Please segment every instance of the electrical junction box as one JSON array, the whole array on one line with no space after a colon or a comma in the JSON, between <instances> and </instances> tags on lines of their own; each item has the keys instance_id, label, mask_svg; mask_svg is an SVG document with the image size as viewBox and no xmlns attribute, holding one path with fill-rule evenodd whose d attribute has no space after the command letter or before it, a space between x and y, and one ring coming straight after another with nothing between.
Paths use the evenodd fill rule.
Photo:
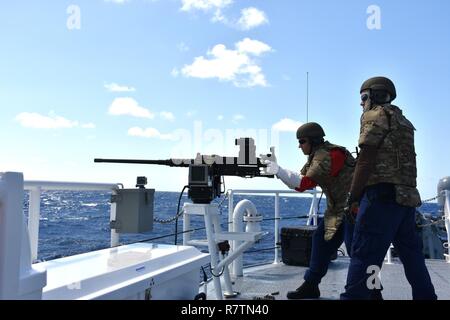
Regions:
<instances>
[{"instance_id":1,"label":"electrical junction box","mask_svg":"<svg viewBox=\"0 0 450 320\"><path fill-rule=\"evenodd\" d=\"M111 221L111 229L115 229L116 233L142 233L150 231L153 229L153 221L154 195L155 189L150 189L141 188L137 189L120 189L116 190L116 194L112 194L111 202L116 204L116 216L115 221Z\"/></svg>"}]
</instances>

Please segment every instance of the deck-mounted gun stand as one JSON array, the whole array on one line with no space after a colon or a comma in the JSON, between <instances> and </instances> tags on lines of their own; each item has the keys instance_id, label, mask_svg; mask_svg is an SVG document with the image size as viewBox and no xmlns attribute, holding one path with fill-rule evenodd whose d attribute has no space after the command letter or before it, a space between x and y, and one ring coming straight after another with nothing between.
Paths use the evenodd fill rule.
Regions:
<instances>
[{"instance_id":1,"label":"deck-mounted gun stand","mask_svg":"<svg viewBox=\"0 0 450 320\"><path fill-rule=\"evenodd\" d=\"M190 215L204 215L208 247L211 258L211 269L213 274L216 293L218 299L223 299L220 280L220 276L224 275L225 291L225 296L236 296L233 291L228 267L230 263L262 237L263 232L221 232L218 205L210 203L226 191L221 188L224 176L237 176L247 178L261 176L273 178L273 175L265 175L260 171L265 165L262 160L271 159L272 154L268 154L261 158L256 157L256 147L252 138L241 138L234 141L240 148L238 157L225 157L214 155L204 155L198 154L195 159L142 160L122 159L94 159L94 162L162 165L173 167L189 167L188 196L193 202L184 204L183 210L184 218L188 220ZM228 240L242 241L234 251L227 255L226 244ZM270 148L272 153L274 149Z\"/></svg>"}]
</instances>

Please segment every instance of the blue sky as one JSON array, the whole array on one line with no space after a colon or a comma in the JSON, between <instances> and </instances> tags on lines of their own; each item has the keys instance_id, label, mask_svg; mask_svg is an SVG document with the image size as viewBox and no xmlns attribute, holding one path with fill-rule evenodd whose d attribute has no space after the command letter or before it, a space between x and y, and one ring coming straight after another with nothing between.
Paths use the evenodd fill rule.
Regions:
<instances>
[{"instance_id":1,"label":"blue sky","mask_svg":"<svg viewBox=\"0 0 450 320\"><path fill-rule=\"evenodd\" d=\"M396 83L398 94L395 104L401 107L416 127L416 149L418 156L418 184L423 198L434 196L438 179L449 174L450 150L447 140L450 115L447 94L450 88L450 2L443 0L420 1L392 0L303 1L295 0L112 0L66 1L5 1L0 4L0 118L2 149L0 156L0 171L23 171L26 179L120 182L132 185L137 175L146 175L157 190L177 191L187 182L187 170L144 166L93 164L93 158L100 157L165 159L174 156L193 157L196 152L237 155L232 138L244 131L255 136L258 152L266 152L272 142L276 141L279 164L292 170L300 169L306 159L298 150L294 131L299 124L306 121L306 72L309 72L309 120L319 122L324 128L330 141L353 150L357 143L361 110L359 103L359 87L364 80L375 75L386 75ZM259 178L250 180L229 178L227 188L285 188L279 181Z\"/></svg>"}]
</instances>

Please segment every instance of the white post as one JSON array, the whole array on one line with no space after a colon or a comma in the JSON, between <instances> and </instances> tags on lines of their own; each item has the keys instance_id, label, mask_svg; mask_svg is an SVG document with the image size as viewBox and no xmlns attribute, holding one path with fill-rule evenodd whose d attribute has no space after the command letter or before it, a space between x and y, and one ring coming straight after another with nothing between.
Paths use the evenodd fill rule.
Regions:
<instances>
[{"instance_id":1,"label":"white post","mask_svg":"<svg viewBox=\"0 0 450 320\"><path fill-rule=\"evenodd\" d=\"M316 200L316 193L313 193L313 196L310 208L306 225L311 225L311 221L313 224L313 225L317 225L317 212L316 205L317 207Z\"/></svg>"},{"instance_id":2,"label":"white post","mask_svg":"<svg viewBox=\"0 0 450 320\"><path fill-rule=\"evenodd\" d=\"M28 228L30 240L31 254L31 261L33 262L37 260L38 254L39 225L40 213L40 201L42 188L37 187L30 190L29 204L28 221Z\"/></svg>"},{"instance_id":3,"label":"white post","mask_svg":"<svg viewBox=\"0 0 450 320\"><path fill-rule=\"evenodd\" d=\"M246 212L251 215L256 216L257 210L255 206L251 201L247 200L241 200L236 206L235 210L233 212L233 227L232 232L244 232L243 223L243 217ZM243 255L241 254L236 257L233 262L232 267L232 272L234 276L241 277L243 276ZM234 248L233 253L235 253L239 247L243 242L239 240L233 240Z\"/></svg>"},{"instance_id":4,"label":"white post","mask_svg":"<svg viewBox=\"0 0 450 320\"><path fill-rule=\"evenodd\" d=\"M387 251L387 260L386 264L392 264L392 255L391 251L392 245L391 243Z\"/></svg>"},{"instance_id":5,"label":"white post","mask_svg":"<svg viewBox=\"0 0 450 320\"><path fill-rule=\"evenodd\" d=\"M313 198L313 212L314 222L314 226L317 226L318 222L318 206L317 195L318 194L314 193Z\"/></svg>"},{"instance_id":6,"label":"white post","mask_svg":"<svg viewBox=\"0 0 450 320\"><path fill-rule=\"evenodd\" d=\"M115 247L119 246L119 233L117 233L115 229L111 228L110 235L111 239L110 240L111 247ZM116 202L111 202L110 217L110 222L113 221L115 221L116 217L116 210L117 206ZM114 196L118 194L117 193L114 189L112 192L113 197Z\"/></svg>"},{"instance_id":7,"label":"white post","mask_svg":"<svg viewBox=\"0 0 450 320\"><path fill-rule=\"evenodd\" d=\"M32 266L29 233L23 212L24 187L23 177L22 173L10 172L0 173L0 299L42 299L42 289L46 284L46 271L36 269Z\"/></svg>"},{"instance_id":8,"label":"white post","mask_svg":"<svg viewBox=\"0 0 450 320\"><path fill-rule=\"evenodd\" d=\"M185 211L183 207L183 246L187 246L190 240L190 232L186 232L190 229L190 216L191 215L187 214L186 209Z\"/></svg>"},{"instance_id":9,"label":"white post","mask_svg":"<svg viewBox=\"0 0 450 320\"><path fill-rule=\"evenodd\" d=\"M234 194L233 190L229 190L228 203L228 218L227 222L228 222L228 231L231 232L235 229L233 223L229 223L233 221L234 203ZM236 270L239 268L236 261L233 261L230 266L231 274L236 277L235 269ZM232 240L230 244L231 251L235 250L237 246L237 242L236 240Z\"/></svg>"},{"instance_id":10,"label":"white post","mask_svg":"<svg viewBox=\"0 0 450 320\"><path fill-rule=\"evenodd\" d=\"M279 223L280 219L279 204L279 193L275 193L275 218L274 229L275 227L274 234L274 248L275 246L274 253L274 262L272 263L277 264L279 261L279 251L278 247L279 237Z\"/></svg>"},{"instance_id":11,"label":"white post","mask_svg":"<svg viewBox=\"0 0 450 320\"><path fill-rule=\"evenodd\" d=\"M450 192L449 190L445 190L444 211L445 221L445 225L447 233L447 254L445 255L447 263L450 263L450 248L449 243L450 245Z\"/></svg>"},{"instance_id":12,"label":"white post","mask_svg":"<svg viewBox=\"0 0 450 320\"><path fill-rule=\"evenodd\" d=\"M233 220L234 204L234 195L233 190L229 190L228 209L228 222L229 222ZM228 231L231 232L232 232L234 228L233 225L229 223L228 226Z\"/></svg>"},{"instance_id":13,"label":"white post","mask_svg":"<svg viewBox=\"0 0 450 320\"><path fill-rule=\"evenodd\" d=\"M212 206L204 205L197 207L202 207L204 214L206 233L207 238L208 242L209 251L211 258L211 267L212 271L217 275L215 277L213 274L213 281L215 286L216 296L217 300L223 300L223 295L221 287L220 278L218 274L221 270L217 268L219 262L219 254L216 241L214 235L214 226L213 224L214 220L213 216L218 213L209 210Z\"/></svg>"}]
</instances>

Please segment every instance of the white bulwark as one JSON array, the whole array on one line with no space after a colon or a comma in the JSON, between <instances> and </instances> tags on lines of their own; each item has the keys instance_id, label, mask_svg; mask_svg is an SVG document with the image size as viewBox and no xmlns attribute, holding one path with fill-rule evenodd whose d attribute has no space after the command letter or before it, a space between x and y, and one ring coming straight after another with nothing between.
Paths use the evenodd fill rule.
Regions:
<instances>
[{"instance_id":1,"label":"white bulwark","mask_svg":"<svg viewBox=\"0 0 450 320\"><path fill-rule=\"evenodd\" d=\"M201 266L207 264L210 260L209 254L202 253L195 247L163 245L147 243L138 243L95 251L40 263L32 264L32 256L29 233L23 212L24 190L23 174L9 172L0 174L0 299L160 299L194 299L199 292L200 272Z\"/></svg>"}]
</instances>

